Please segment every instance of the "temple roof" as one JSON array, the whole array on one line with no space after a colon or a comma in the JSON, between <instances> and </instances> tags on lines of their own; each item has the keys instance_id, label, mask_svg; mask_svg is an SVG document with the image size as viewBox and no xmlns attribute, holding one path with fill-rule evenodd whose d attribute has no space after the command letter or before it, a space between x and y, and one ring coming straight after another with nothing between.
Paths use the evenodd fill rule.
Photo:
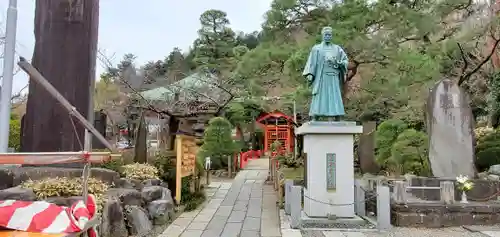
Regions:
<instances>
[{"instance_id":1,"label":"temple roof","mask_svg":"<svg viewBox=\"0 0 500 237\"><path fill-rule=\"evenodd\" d=\"M285 114L279 111L275 111L277 110L274 111L269 113L265 113L260 116L256 121L259 123L264 124L268 124L272 125L276 123L277 122L278 124L289 123L296 125L292 117L288 116Z\"/></svg>"},{"instance_id":2,"label":"temple roof","mask_svg":"<svg viewBox=\"0 0 500 237\"><path fill-rule=\"evenodd\" d=\"M201 101L214 100L218 99L219 95L221 94L221 90L218 86L217 77L209 74L194 73L189 76L185 78L166 86L156 88L144 91L140 93L142 97L147 100L168 102L176 100L196 100ZM176 94L179 96L178 99L175 98Z\"/></svg>"}]
</instances>

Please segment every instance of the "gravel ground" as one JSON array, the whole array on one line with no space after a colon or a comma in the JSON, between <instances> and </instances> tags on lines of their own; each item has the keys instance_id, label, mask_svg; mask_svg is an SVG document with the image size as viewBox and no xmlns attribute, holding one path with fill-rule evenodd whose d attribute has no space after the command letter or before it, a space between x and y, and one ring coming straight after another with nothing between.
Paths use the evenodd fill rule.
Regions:
<instances>
[{"instance_id":1,"label":"gravel ground","mask_svg":"<svg viewBox=\"0 0 500 237\"><path fill-rule=\"evenodd\" d=\"M459 227L454 228L427 229L419 228L393 228L390 232L386 233L369 232L365 232L366 237L485 237L487 236L478 232L471 232Z\"/></svg>"},{"instance_id":2,"label":"gravel ground","mask_svg":"<svg viewBox=\"0 0 500 237\"><path fill-rule=\"evenodd\" d=\"M452 228L429 229L417 228L399 228L395 227L389 232L383 232L381 233L372 231L362 232L367 237L488 237L488 236L478 232L471 232L460 227ZM306 230L302 232L303 237L325 237L322 231L310 230ZM345 236L349 237L349 234L345 234Z\"/></svg>"},{"instance_id":3,"label":"gravel ground","mask_svg":"<svg viewBox=\"0 0 500 237\"><path fill-rule=\"evenodd\" d=\"M321 231L309 230L302 230L301 233L303 237L325 237L325 236Z\"/></svg>"},{"instance_id":4,"label":"gravel ground","mask_svg":"<svg viewBox=\"0 0 500 237\"><path fill-rule=\"evenodd\" d=\"M303 228L305 229L310 228L322 228L329 229L327 228L338 229L372 229L376 228L376 226L368 222L361 224L338 223L325 224L317 223L311 223L303 224Z\"/></svg>"}]
</instances>

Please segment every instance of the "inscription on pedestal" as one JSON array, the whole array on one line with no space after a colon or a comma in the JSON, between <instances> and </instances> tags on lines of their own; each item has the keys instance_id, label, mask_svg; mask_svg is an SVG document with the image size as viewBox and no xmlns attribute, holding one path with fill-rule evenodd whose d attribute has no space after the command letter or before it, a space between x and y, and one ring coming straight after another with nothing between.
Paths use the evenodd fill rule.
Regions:
<instances>
[{"instance_id":1,"label":"inscription on pedestal","mask_svg":"<svg viewBox=\"0 0 500 237\"><path fill-rule=\"evenodd\" d=\"M336 188L336 154L334 153L327 153L326 156L326 176L327 190L330 191L334 191Z\"/></svg>"}]
</instances>

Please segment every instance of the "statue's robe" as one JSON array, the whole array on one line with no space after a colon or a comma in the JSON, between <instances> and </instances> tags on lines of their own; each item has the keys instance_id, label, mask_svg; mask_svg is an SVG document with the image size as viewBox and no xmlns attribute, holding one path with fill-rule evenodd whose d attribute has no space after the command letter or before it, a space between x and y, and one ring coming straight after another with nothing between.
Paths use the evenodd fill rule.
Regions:
<instances>
[{"instance_id":1,"label":"statue's robe","mask_svg":"<svg viewBox=\"0 0 500 237\"><path fill-rule=\"evenodd\" d=\"M309 112L309 116L313 117L322 116L328 117L341 116L345 114L342 98L342 85L344 82L347 71L348 63L348 59L346 54L343 49L339 46L331 43L327 44L323 42L323 43L315 45L310 52L308 60L303 72L303 76L312 75L312 101Z\"/></svg>"}]
</instances>

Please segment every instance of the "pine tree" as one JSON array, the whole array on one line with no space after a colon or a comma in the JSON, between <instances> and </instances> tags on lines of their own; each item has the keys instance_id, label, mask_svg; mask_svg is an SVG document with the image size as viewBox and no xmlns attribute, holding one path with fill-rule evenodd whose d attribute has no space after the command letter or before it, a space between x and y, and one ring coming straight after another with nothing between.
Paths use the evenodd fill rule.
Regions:
<instances>
[{"instance_id":1,"label":"pine tree","mask_svg":"<svg viewBox=\"0 0 500 237\"><path fill-rule=\"evenodd\" d=\"M201 158L210 157L212 162L212 169L218 169L223 168L227 166L227 157L232 156L235 150L235 146L231 134L231 126L230 122L226 119L221 117L216 117L210 120L209 125L205 131L204 135L203 144L198 155Z\"/></svg>"}]
</instances>

